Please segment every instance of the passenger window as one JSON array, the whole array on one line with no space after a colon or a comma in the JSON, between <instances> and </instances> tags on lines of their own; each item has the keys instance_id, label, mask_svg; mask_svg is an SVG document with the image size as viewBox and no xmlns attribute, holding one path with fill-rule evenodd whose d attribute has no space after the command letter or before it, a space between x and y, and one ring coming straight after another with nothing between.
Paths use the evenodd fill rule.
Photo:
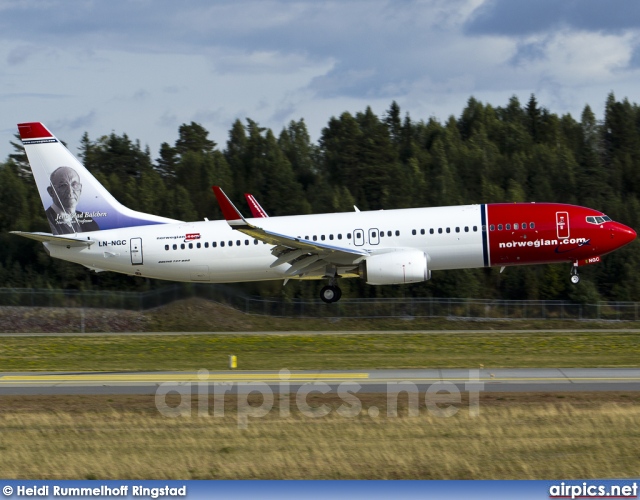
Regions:
<instances>
[{"instance_id":1,"label":"passenger window","mask_svg":"<svg viewBox=\"0 0 640 500\"><path fill-rule=\"evenodd\" d=\"M177 244L173 244L172 248L174 249L172 250L177 250Z\"/></svg>"},{"instance_id":2,"label":"passenger window","mask_svg":"<svg viewBox=\"0 0 640 500\"><path fill-rule=\"evenodd\" d=\"M424 235L425 233L425 229L421 229L420 232L421 235Z\"/></svg>"},{"instance_id":3,"label":"passenger window","mask_svg":"<svg viewBox=\"0 0 640 500\"><path fill-rule=\"evenodd\" d=\"M347 233L347 235L346 233L347 239L351 239L351 233Z\"/></svg>"},{"instance_id":4,"label":"passenger window","mask_svg":"<svg viewBox=\"0 0 640 500\"><path fill-rule=\"evenodd\" d=\"M434 234L434 229L432 228L430 228L429 232L430 234Z\"/></svg>"},{"instance_id":5,"label":"passenger window","mask_svg":"<svg viewBox=\"0 0 640 500\"><path fill-rule=\"evenodd\" d=\"M371 233L371 237L374 238L378 237L377 236L377 231L376 233L375 231Z\"/></svg>"},{"instance_id":6,"label":"passenger window","mask_svg":"<svg viewBox=\"0 0 640 500\"><path fill-rule=\"evenodd\" d=\"M217 247L217 242L212 242L212 247L215 248Z\"/></svg>"},{"instance_id":7,"label":"passenger window","mask_svg":"<svg viewBox=\"0 0 640 500\"><path fill-rule=\"evenodd\" d=\"M324 241L325 241L325 235L321 235L321 240Z\"/></svg>"},{"instance_id":8,"label":"passenger window","mask_svg":"<svg viewBox=\"0 0 640 500\"><path fill-rule=\"evenodd\" d=\"M231 247L233 246L233 242L231 239L228 243L228 246Z\"/></svg>"},{"instance_id":9,"label":"passenger window","mask_svg":"<svg viewBox=\"0 0 640 500\"><path fill-rule=\"evenodd\" d=\"M476 232L477 232L478 228L477 226L473 226L473 231Z\"/></svg>"},{"instance_id":10,"label":"passenger window","mask_svg":"<svg viewBox=\"0 0 640 500\"><path fill-rule=\"evenodd\" d=\"M169 250L169 245L165 245L165 250Z\"/></svg>"},{"instance_id":11,"label":"passenger window","mask_svg":"<svg viewBox=\"0 0 640 500\"><path fill-rule=\"evenodd\" d=\"M330 234L329 237L330 240L333 240L334 238L333 234Z\"/></svg>"},{"instance_id":12,"label":"passenger window","mask_svg":"<svg viewBox=\"0 0 640 500\"><path fill-rule=\"evenodd\" d=\"M342 235L340 232L337 236L339 241L340 240L342 239Z\"/></svg>"},{"instance_id":13,"label":"passenger window","mask_svg":"<svg viewBox=\"0 0 640 500\"><path fill-rule=\"evenodd\" d=\"M448 228L447 226L446 231L447 234L451 232L449 226Z\"/></svg>"},{"instance_id":14,"label":"passenger window","mask_svg":"<svg viewBox=\"0 0 640 500\"><path fill-rule=\"evenodd\" d=\"M495 229L495 225L490 225L490 231L494 231ZM464 228L467 230L468 230L468 228Z\"/></svg>"},{"instance_id":15,"label":"passenger window","mask_svg":"<svg viewBox=\"0 0 640 500\"><path fill-rule=\"evenodd\" d=\"M180 246L180 247L183 251L185 249L185 245L183 242Z\"/></svg>"},{"instance_id":16,"label":"passenger window","mask_svg":"<svg viewBox=\"0 0 640 500\"><path fill-rule=\"evenodd\" d=\"M201 248L201 244L199 241L196 245L196 246L198 249Z\"/></svg>"},{"instance_id":17,"label":"passenger window","mask_svg":"<svg viewBox=\"0 0 640 500\"><path fill-rule=\"evenodd\" d=\"M225 242L223 241L221 241L220 244L221 247L224 247L225 246Z\"/></svg>"},{"instance_id":18,"label":"passenger window","mask_svg":"<svg viewBox=\"0 0 640 500\"><path fill-rule=\"evenodd\" d=\"M412 235L416 235L417 233L417 232L414 228L412 231Z\"/></svg>"},{"instance_id":19,"label":"passenger window","mask_svg":"<svg viewBox=\"0 0 640 500\"><path fill-rule=\"evenodd\" d=\"M499 231L503 230L503 226L502 224L498 224L498 226L497 226Z\"/></svg>"},{"instance_id":20,"label":"passenger window","mask_svg":"<svg viewBox=\"0 0 640 500\"><path fill-rule=\"evenodd\" d=\"M442 234L443 231L442 228L438 228L438 234Z\"/></svg>"},{"instance_id":21,"label":"passenger window","mask_svg":"<svg viewBox=\"0 0 640 500\"><path fill-rule=\"evenodd\" d=\"M392 236L392 232L390 231L388 231L387 234L387 236L391 237Z\"/></svg>"},{"instance_id":22,"label":"passenger window","mask_svg":"<svg viewBox=\"0 0 640 500\"><path fill-rule=\"evenodd\" d=\"M204 245L205 248L209 248L209 243L207 242L205 242Z\"/></svg>"},{"instance_id":23,"label":"passenger window","mask_svg":"<svg viewBox=\"0 0 640 500\"><path fill-rule=\"evenodd\" d=\"M317 241L317 236L315 235L313 235L313 241Z\"/></svg>"},{"instance_id":24,"label":"passenger window","mask_svg":"<svg viewBox=\"0 0 640 500\"><path fill-rule=\"evenodd\" d=\"M535 228L535 224L533 222L529 223L529 225L530 229L534 229Z\"/></svg>"},{"instance_id":25,"label":"passenger window","mask_svg":"<svg viewBox=\"0 0 640 500\"><path fill-rule=\"evenodd\" d=\"M518 230L519 228L519 227L518 223L514 223L514 230Z\"/></svg>"},{"instance_id":26,"label":"passenger window","mask_svg":"<svg viewBox=\"0 0 640 500\"><path fill-rule=\"evenodd\" d=\"M305 236L304 240L305 238L305 240L309 240L309 236Z\"/></svg>"},{"instance_id":27,"label":"passenger window","mask_svg":"<svg viewBox=\"0 0 640 500\"><path fill-rule=\"evenodd\" d=\"M254 245L258 245L258 243L259 243L257 239L254 239Z\"/></svg>"},{"instance_id":28,"label":"passenger window","mask_svg":"<svg viewBox=\"0 0 640 500\"><path fill-rule=\"evenodd\" d=\"M247 240L249 239L245 240L245 246L248 246L249 244L249 240Z\"/></svg>"},{"instance_id":29,"label":"passenger window","mask_svg":"<svg viewBox=\"0 0 640 500\"><path fill-rule=\"evenodd\" d=\"M526 223L522 223L522 229L527 229L527 225Z\"/></svg>"},{"instance_id":30,"label":"passenger window","mask_svg":"<svg viewBox=\"0 0 640 500\"><path fill-rule=\"evenodd\" d=\"M400 236L400 231L398 230L396 230L395 233L396 236Z\"/></svg>"},{"instance_id":31,"label":"passenger window","mask_svg":"<svg viewBox=\"0 0 640 500\"><path fill-rule=\"evenodd\" d=\"M458 227L455 228L456 233L459 233L460 232L460 228Z\"/></svg>"},{"instance_id":32,"label":"passenger window","mask_svg":"<svg viewBox=\"0 0 640 500\"><path fill-rule=\"evenodd\" d=\"M511 225L510 224L506 224L505 228L506 230L510 230L511 229Z\"/></svg>"}]
</instances>

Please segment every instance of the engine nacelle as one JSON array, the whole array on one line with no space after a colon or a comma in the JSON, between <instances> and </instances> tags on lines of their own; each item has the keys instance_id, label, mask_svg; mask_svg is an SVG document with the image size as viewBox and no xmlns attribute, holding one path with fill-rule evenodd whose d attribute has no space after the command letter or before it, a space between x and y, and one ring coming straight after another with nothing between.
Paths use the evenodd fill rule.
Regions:
<instances>
[{"instance_id":1,"label":"engine nacelle","mask_svg":"<svg viewBox=\"0 0 640 500\"><path fill-rule=\"evenodd\" d=\"M360 265L360 274L368 284L379 285L400 284L422 282L431 279L431 273L428 267L428 256L423 252L419 250L398 250L391 252L367 257Z\"/></svg>"}]
</instances>

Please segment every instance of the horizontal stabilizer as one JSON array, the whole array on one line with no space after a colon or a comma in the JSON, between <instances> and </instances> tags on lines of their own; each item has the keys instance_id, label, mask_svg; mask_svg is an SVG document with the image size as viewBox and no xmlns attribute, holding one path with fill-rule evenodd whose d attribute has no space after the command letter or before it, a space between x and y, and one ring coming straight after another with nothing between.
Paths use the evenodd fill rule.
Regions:
<instances>
[{"instance_id":1,"label":"horizontal stabilizer","mask_svg":"<svg viewBox=\"0 0 640 500\"><path fill-rule=\"evenodd\" d=\"M95 241L88 238L83 239L60 236L56 236L48 233L34 232L11 231L10 233L38 241L44 243L51 243L57 245L71 247L88 247L95 243Z\"/></svg>"}]
</instances>

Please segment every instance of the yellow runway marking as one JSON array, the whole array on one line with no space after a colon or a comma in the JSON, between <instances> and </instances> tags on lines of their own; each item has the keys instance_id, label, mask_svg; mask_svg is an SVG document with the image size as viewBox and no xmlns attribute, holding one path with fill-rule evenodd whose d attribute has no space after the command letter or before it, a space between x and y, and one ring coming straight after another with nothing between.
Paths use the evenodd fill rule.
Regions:
<instances>
[{"instance_id":1,"label":"yellow runway marking","mask_svg":"<svg viewBox=\"0 0 640 500\"><path fill-rule=\"evenodd\" d=\"M273 374L206 374L202 378L197 374L92 374L70 375L65 374L55 375L36 375L6 376L0 377L0 383L15 382L40 383L45 382L204 382L227 381L281 381L285 382L298 381L359 379L368 379L369 373L321 373L289 374L287 378L275 373Z\"/></svg>"}]
</instances>

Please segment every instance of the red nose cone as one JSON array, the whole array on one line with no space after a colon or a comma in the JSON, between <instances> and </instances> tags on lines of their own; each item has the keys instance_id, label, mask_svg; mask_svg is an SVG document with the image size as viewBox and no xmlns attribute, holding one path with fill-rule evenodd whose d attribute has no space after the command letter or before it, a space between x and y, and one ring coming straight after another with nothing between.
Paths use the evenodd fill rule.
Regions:
<instances>
[{"instance_id":1,"label":"red nose cone","mask_svg":"<svg viewBox=\"0 0 640 500\"><path fill-rule=\"evenodd\" d=\"M617 233L616 238L621 247L622 246L632 242L637 236L636 231L629 227L621 224L619 224L616 233Z\"/></svg>"}]
</instances>

